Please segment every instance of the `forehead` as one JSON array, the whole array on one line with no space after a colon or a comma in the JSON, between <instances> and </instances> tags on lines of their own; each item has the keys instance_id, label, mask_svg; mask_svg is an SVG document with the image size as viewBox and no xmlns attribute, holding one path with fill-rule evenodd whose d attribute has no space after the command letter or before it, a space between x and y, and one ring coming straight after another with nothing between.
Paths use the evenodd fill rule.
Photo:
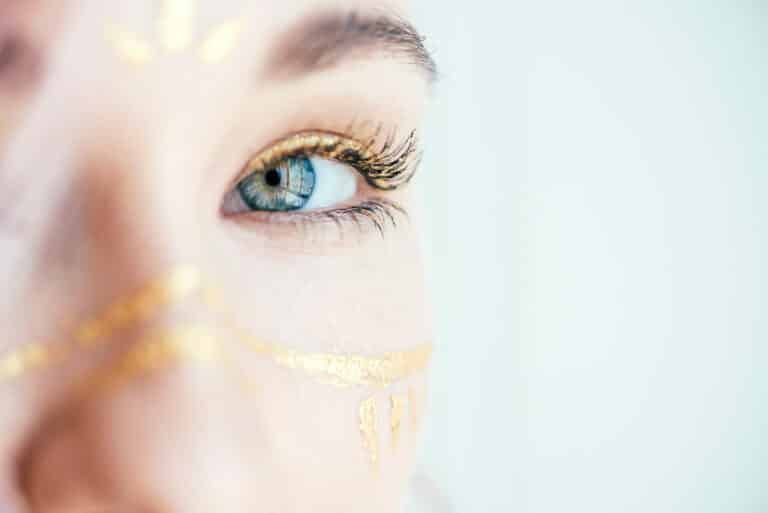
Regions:
<instances>
[{"instance_id":1,"label":"forehead","mask_svg":"<svg viewBox=\"0 0 768 513\"><path fill-rule=\"evenodd\" d=\"M404 13L410 0L222 0L134 0L130 2L115 0L102 1L84 0L69 0L85 8L89 6L98 7L106 14L114 17L133 20L137 22L154 22L159 17L170 12L195 18L201 22L216 22L229 17L247 17L249 22L262 26L274 25L303 15L309 12L325 9L374 9Z\"/></svg>"}]
</instances>

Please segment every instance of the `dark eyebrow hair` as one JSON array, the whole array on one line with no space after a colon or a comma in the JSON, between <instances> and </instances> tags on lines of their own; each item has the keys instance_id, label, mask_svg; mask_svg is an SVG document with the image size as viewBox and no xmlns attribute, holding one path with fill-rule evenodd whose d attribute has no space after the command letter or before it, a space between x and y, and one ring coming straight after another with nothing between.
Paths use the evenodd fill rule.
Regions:
<instances>
[{"instance_id":1,"label":"dark eyebrow hair","mask_svg":"<svg viewBox=\"0 0 768 513\"><path fill-rule=\"evenodd\" d=\"M402 59L423 72L430 83L437 77L437 68L434 60L424 44L425 38L406 20L398 16L383 13L363 14L356 12L326 12L310 16L292 27L279 37L273 49L265 71L268 76L290 77L330 68L337 65L345 59L360 58L377 53Z\"/></svg>"}]
</instances>

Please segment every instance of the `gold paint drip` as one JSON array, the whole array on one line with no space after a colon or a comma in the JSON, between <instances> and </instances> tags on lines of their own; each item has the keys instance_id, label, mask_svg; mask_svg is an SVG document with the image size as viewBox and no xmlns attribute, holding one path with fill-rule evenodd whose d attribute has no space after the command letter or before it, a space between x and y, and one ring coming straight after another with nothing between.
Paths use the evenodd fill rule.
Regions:
<instances>
[{"instance_id":1,"label":"gold paint drip","mask_svg":"<svg viewBox=\"0 0 768 513\"><path fill-rule=\"evenodd\" d=\"M361 432L364 448L368 455L370 462L374 467L378 462L378 439L376 427L377 419L377 409L375 397L371 397L361 402L359 409L359 427Z\"/></svg>"},{"instance_id":2,"label":"gold paint drip","mask_svg":"<svg viewBox=\"0 0 768 513\"><path fill-rule=\"evenodd\" d=\"M391 409L391 426L392 444L393 450L396 450L399 444L399 439L405 399L395 395L390 395Z\"/></svg>"},{"instance_id":3,"label":"gold paint drip","mask_svg":"<svg viewBox=\"0 0 768 513\"><path fill-rule=\"evenodd\" d=\"M418 413L418 409L415 386L411 385L408 389L408 394L409 412L411 419L411 426L414 431L418 429L419 421Z\"/></svg>"}]
</instances>

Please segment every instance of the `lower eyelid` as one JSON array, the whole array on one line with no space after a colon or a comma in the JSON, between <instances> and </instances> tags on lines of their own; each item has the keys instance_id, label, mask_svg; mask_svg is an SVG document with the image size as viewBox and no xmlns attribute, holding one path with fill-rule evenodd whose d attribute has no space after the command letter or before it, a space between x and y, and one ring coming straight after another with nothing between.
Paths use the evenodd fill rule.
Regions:
<instances>
[{"instance_id":1,"label":"lower eyelid","mask_svg":"<svg viewBox=\"0 0 768 513\"><path fill-rule=\"evenodd\" d=\"M270 238L309 239L322 242L346 240L350 236L363 236L374 234L384 237L388 231L396 228L410 218L407 210L400 204L387 198L375 197L356 203L330 209L283 212L251 211L240 215L232 216L232 220L244 229L262 232Z\"/></svg>"}]
</instances>

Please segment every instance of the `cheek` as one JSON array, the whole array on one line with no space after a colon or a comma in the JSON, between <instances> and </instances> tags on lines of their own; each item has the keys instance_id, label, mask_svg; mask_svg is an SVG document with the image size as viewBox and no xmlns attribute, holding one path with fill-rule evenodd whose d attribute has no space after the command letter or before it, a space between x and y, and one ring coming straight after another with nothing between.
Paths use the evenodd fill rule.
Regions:
<instances>
[{"instance_id":1,"label":"cheek","mask_svg":"<svg viewBox=\"0 0 768 513\"><path fill-rule=\"evenodd\" d=\"M270 242L254 235L239 239L228 239L215 246L228 249L216 256L218 262L211 265L218 271L225 300L244 329L270 342L276 342L302 351L345 352L360 354L377 354L410 349L430 341L431 335L429 313L424 285L423 268L416 234L406 220L402 225L389 231L381 238L377 233L358 241L354 226L344 228L349 232L342 246L320 252L315 248L285 252L272 246Z\"/></svg>"}]
</instances>

